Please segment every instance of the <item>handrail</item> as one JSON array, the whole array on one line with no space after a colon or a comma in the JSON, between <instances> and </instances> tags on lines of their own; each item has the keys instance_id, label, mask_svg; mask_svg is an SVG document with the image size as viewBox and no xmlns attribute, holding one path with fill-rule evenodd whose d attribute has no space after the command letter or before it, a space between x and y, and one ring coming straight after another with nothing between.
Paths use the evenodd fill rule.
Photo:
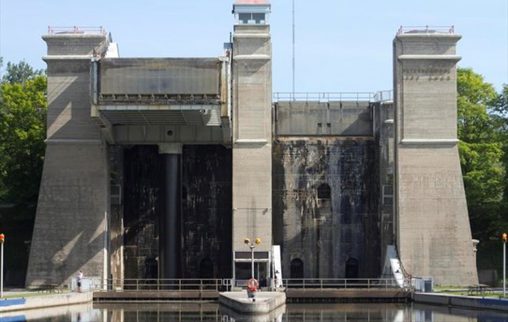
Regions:
<instances>
[{"instance_id":1,"label":"handrail","mask_svg":"<svg viewBox=\"0 0 508 322\"><path fill-rule=\"evenodd\" d=\"M96 27L88 26L48 26L48 33L49 35L60 34L94 34L105 35L106 33L106 29L101 26Z\"/></svg>"},{"instance_id":2,"label":"handrail","mask_svg":"<svg viewBox=\"0 0 508 322\"><path fill-rule=\"evenodd\" d=\"M90 289L95 290L126 291L190 291L194 290L205 291L225 291L231 288L231 279L109 279L105 280L97 278L83 278L84 284L89 285Z\"/></svg>"},{"instance_id":3,"label":"handrail","mask_svg":"<svg viewBox=\"0 0 508 322\"><path fill-rule=\"evenodd\" d=\"M319 102L342 101L365 102L382 102L393 101L393 90L383 90L385 91L371 92L298 92L294 93L290 92L273 92L273 102L285 101L308 102L319 101Z\"/></svg>"},{"instance_id":4,"label":"handrail","mask_svg":"<svg viewBox=\"0 0 508 322\"><path fill-rule=\"evenodd\" d=\"M453 34L455 33L455 29L453 25L451 26L431 26L428 25L424 26L400 26L399 31L398 29L397 35L403 34L422 33L444 33Z\"/></svg>"},{"instance_id":5,"label":"handrail","mask_svg":"<svg viewBox=\"0 0 508 322\"><path fill-rule=\"evenodd\" d=\"M393 90L382 90L384 91L379 91L375 93L373 98L375 102L389 102L394 100L394 94Z\"/></svg>"},{"instance_id":6,"label":"handrail","mask_svg":"<svg viewBox=\"0 0 508 322\"><path fill-rule=\"evenodd\" d=\"M273 102L282 101L319 101L323 102L332 101L347 101L370 102L373 98L375 93L369 92L294 92L274 92L273 95Z\"/></svg>"},{"instance_id":7,"label":"handrail","mask_svg":"<svg viewBox=\"0 0 508 322\"><path fill-rule=\"evenodd\" d=\"M368 289L393 289L400 288L395 279L389 278L333 278L322 279L304 278L300 279L292 278L290 279L283 279L283 285L288 289L355 289L359 288Z\"/></svg>"},{"instance_id":8,"label":"handrail","mask_svg":"<svg viewBox=\"0 0 508 322\"><path fill-rule=\"evenodd\" d=\"M214 291L219 292L232 290L232 279L109 279L105 280L97 278L85 278L81 281L91 290L128 291ZM283 280L283 286L287 289L376 289L400 289L400 287L395 279L391 278L288 278ZM234 286L243 287L242 282Z\"/></svg>"}]
</instances>

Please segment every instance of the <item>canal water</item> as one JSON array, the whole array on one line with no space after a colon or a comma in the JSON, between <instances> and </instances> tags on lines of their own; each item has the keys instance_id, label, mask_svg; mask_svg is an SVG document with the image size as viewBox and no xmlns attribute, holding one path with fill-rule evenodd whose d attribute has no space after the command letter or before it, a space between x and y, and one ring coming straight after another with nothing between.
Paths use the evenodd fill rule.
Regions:
<instances>
[{"instance_id":1,"label":"canal water","mask_svg":"<svg viewBox=\"0 0 508 322\"><path fill-rule=\"evenodd\" d=\"M369 322L400 322L404 321L417 322L474 322L493 322L508 321L508 314L499 312L458 309L443 307L412 304L289 304L272 313L273 314L252 317L240 315L226 311L216 303L119 303L117 304L93 304L25 311L0 315L0 322L7 321L29 321L112 322L125 322L208 321L229 322L248 321L259 322L310 321Z\"/></svg>"}]
</instances>

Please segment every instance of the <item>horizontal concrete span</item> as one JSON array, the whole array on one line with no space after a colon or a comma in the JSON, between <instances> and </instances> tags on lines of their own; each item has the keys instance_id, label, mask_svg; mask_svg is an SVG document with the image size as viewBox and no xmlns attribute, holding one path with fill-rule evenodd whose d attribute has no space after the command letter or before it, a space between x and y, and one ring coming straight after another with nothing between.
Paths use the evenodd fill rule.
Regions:
<instances>
[{"instance_id":1,"label":"horizontal concrete span","mask_svg":"<svg viewBox=\"0 0 508 322\"><path fill-rule=\"evenodd\" d=\"M99 94L106 95L155 94L194 95L220 95L220 86L222 63L219 58L113 58L99 60Z\"/></svg>"},{"instance_id":2,"label":"horizontal concrete span","mask_svg":"<svg viewBox=\"0 0 508 322\"><path fill-rule=\"evenodd\" d=\"M373 111L372 104L367 101L331 101L327 102L313 101L279 101L274 104L275 126L275 134L281 136L321 136L325 135L342 136L373 136Z\"/></svg>"}]
</instances>

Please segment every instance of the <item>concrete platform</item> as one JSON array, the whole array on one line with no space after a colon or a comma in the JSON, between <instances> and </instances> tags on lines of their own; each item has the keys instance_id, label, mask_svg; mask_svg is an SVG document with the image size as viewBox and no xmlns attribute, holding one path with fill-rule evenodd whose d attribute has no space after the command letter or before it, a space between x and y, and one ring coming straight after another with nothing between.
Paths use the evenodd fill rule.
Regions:
<instances>
[{"instance_id":1,"label":"concrete platform","mask_svg":"<svg viewBox=\"0 0 508 322\"><path fill-rule=\"evenodd\" d=\"M45 295L31 295L28 297L11 298L5 299L0 299L0 313L7 312L25 310L40 308L45 308L59 306L67 306L75 304L92 303L92 292L87 292L85 293L69 293Z\"/></svg>"},{"instance_id":2,"label":"concrete platform","mask_svg":"<svg viewBox=\"0 0 508 322\"><path fill-rule=\"evenodd\" d=\"M132 301L183 301L187 300L198 301L216 301L219 296L219 291L205 290L201 291L197 290L175 291L158 291L148 290L146 291L100 291L94 292L93 296L94 302Z\"/></svg>"},{"instance_id":3,"label":"concrete platform","mask_svg":"<svg viewBox=\"0 0 508 322\"><path fill-rule=\"evenodd\" d=\"M508 311L508 299L493 298L477 296L466 296L432 293L415 293L413 296L413 302L418 303L450 307L485 310Z\"/></svg>"},{"instance_id":4,"label":"concrete platform","mask_svg":"<svg viewBox=\"0 0 508 322\"><path fill-rule=\"evenodd\" d=\"M268 314L286 303L286 294L282 292L255 292L255 302L253 299L249 298L246 291L239 291L235 292L224 292L219 294L219 304L239 313L250 314Z\"/></svg>"},{"instance_id":5,"label":"concrete platform","mask_svg":"<svg viewBox=\"0 0 508 322\"><path fill-rule=\"evenodd\" d=\"M411 298L411 293L400 289L318 289L293 289L291 288L286 290L287 301L291 303L300 302L376 302L408 302Z\"/></svg>"}]
</instances>

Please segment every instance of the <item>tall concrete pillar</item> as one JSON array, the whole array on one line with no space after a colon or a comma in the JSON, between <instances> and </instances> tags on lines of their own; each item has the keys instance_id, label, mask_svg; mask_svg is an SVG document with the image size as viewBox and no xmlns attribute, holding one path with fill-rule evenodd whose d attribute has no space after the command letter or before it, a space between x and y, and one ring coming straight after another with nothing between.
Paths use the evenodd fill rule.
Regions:
<instances>
[{"instance_id":1,"label":"tall concrete pillar","mask_svg":"<svg viewBox=\"0 0 508 322\"><path fill-rule=\"evenodd\" d=\"M107 49L108 41L107 35L101 31L94 33L76 32L53 33L43 37L48 46L48 52L44 59L47 63L48 88L47 145L29 260L26 283L28 287L51 284L63 285L70 281L80 269L87 277L104 278L108 277L108 255L109 177L107 147L101 135L100 127L90 118L91 109L90 100L90 63L94 53L99 54Z\"/></svg>"},{"instance_id":2,"label":"tall concrete pillar","mask_svg":"<svg viewBox=\"0 0 508 322\"><path fill-rule=\"evenodd\" d=\"M271 115L272 93L271 46L270 28L268 22L270 6L267 1L254 1L238 0L234 6L234 11L237 21L234 27L233 42L233 63L232 67L233 79L233 202L233 238L234 266L233 275L237 274L238 263L249 263L251 254L248 245L244 244L244 239L249 238L253 243L256 238L261 238L261 244L257 245L255 249L256 257L259 262L267 262L272 244L272 121Z\"/></svg>"},{"instance_id":3,"label":"tall concrete pillar","mask_svg":"<svg viewBox=\"0 0 508 322\"><path fill-rule=\"evenodd\" d=\"M395 142L395 193L397 244L400 258L405 271L414 276L432 276L436 284L453 285L472 285L478 282L464 189L457 144L457 114L456 63L461 59L456 54L456 44L461 37L450 30L400 30L394 41L394 72L396 111L395 116L396 135Z\"/></svg>"},{"instance_id":4,"label":"tall concrete pillar","mask_svg":"<svg viewBox=\"0 0 508 322\"><path fill-rule=\"evenodd\" d=\"M179 278L180 242L180 238L179 219L181 211L181 162L182 148L181 144L161 144L159 147L159 153L163 155L164 171L163 189L164 197L164 213L161 217L159 223L159 278Z\"/></svg>"}]
</instances>

